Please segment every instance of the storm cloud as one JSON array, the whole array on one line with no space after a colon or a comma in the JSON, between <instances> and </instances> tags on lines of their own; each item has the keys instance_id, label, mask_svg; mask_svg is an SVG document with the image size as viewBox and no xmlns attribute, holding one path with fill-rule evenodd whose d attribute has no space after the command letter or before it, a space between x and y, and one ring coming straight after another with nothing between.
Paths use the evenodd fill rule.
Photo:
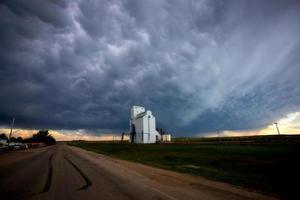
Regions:
<instances>
[{"instance_id":1,"label":"storm cloud","mask_svg":"<svg viewBox=\"0 0 300 200\"><path fill-rule=\"evenodd\" d=\"M0 0L0 125L7 125L11 116L17 117L16 125L22 128L79 129L123 131L128 129L129 111L132 105L142 105L153 111L160 126L178 135L189 135L219 130L245 130L262 128L289 113L300 111L300 1L277 0L273 1L214 1L208 0L190 1L149 1L63 0L50 0L46 1L32 0L21 1L13 0Z\"/></svg>"}]
</instances>

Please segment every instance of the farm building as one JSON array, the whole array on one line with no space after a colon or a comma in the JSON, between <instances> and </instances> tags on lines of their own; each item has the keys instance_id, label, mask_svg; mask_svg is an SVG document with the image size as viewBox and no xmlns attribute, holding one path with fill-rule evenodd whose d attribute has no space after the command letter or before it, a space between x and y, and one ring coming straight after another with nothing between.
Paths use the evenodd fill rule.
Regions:
<instances>
[{"instance_id":1,"label":"farm building","mask_svg":"<svg viewBox=\"0 0 300 200\"><path fill-rule=\"evenodd\" d=\"M144 107L138 106L133 106L131 110L130 127L130 141L133 143L155 143L160 140L160 135L156 129L156 121L154 116L153 116L151 111L149 110L146 111Z\"/></svg>"},{"instance_id":2,"label":"farm building","mask_svg":"<svg viewBox=\"0 0 300 200\"><path fill-rule=\"evenodd\" d=\"M160 138L161 142L171 142L171 134L164 134L162 135L161 136L161 140Z\"/></svg>"},{"instance_id":3,"label":"farm building","mask_svg":"<svg viewBox=\"0 0 300 200\"><path fill-rule=\"evenodd\" d=\"M166 132L165 131L165 130L161 128L157 128L158 133L159 131L160 137L160 142L165 143L171 142L171 134L170 134Z\"/></svg>"}]
</instances>

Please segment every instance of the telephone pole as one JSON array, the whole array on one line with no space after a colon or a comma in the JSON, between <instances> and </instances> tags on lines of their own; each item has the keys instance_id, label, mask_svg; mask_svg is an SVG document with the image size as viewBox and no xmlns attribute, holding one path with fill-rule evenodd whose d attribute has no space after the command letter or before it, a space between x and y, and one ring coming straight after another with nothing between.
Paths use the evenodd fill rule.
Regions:
<instances>
[{"instance_id":1,"label":"telephone pole","mask_svg":"<svg viewBox=\"0 0 300 200\"><path fill-rule=\"evenodd\" d=\"M276 122L277 123L273 123L275 124L277 129L278 135L280 135L280 132L278 127L278 123Z\"/></svg>"}]
</instances>

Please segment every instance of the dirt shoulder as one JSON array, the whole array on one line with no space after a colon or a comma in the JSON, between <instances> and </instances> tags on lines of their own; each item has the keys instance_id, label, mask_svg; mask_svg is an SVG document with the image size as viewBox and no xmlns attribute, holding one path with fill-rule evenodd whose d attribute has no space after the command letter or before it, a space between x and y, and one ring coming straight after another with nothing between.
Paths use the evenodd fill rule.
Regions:
<instances>
[{"instance_id":1,"label":"dirt shoulder","mask_svg":"<svg viewBox=\"0 0 300 200\"><path fill-rule=\"evenodd\" d=\"M113 158L85 150L77 147L69 146L69 147L74 153L93 163L109 170L117 176L121 176L131 180L133 179L151 188L162 192L169 195L175 199L250 199L277 199L274 197L268 196L229 184L210 180L202 177L189 175L161 169L137 163Z\"/></svg>"}]
</instances>

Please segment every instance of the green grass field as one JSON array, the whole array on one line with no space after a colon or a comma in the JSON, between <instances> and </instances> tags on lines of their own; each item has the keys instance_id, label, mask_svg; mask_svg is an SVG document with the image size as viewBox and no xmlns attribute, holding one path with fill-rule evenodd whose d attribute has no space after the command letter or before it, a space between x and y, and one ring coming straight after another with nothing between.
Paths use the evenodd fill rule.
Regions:
<instances>
[{"instance_id":1,"label":"green grass field","mask_svg":"<svg viewBox=\"0 0 300 200\"><path fill-rule=\"evenodd\" d=\"M300 151L299 144L249 144L245 143L233 144L220 143L200 144L160 144L144 145L111 143L98 143L76 142L68 143L88 150L122 159L138 162L157 167L195 175L199 175L216 180L226 182L245 187L250 188L267 193L272 193L281 197L286 198L293 194L295 186L293 180L299 173L299 165L297 161Z\"/></svg>"}]
</instances>

